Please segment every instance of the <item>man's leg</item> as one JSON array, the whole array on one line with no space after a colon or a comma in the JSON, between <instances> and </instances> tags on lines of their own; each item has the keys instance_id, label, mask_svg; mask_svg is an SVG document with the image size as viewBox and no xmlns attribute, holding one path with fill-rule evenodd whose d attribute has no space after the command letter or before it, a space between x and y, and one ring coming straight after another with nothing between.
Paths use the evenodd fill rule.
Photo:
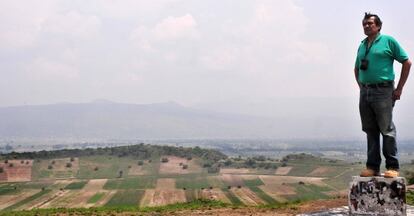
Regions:
<instances>
[{"instance_id":1,"label":"man's leg","mask_svg":"<svg viewBox=\"0 0 414 216\"><path fill-rule=\"evenodd\" d=\"M362 129L367 135L367 158L366 167L375 171L376 172L380 171L381 158L380 147L380 131L378 127L376 118L374 110L371 106L369 95L371 89L367 89L363 88L361 90L359 106L361 121L362 125Z\"/></svg>"},{"instance_id":2,"label":"man's leg","mask_svg":"<svg viewBox=\"0 0 414 216\"><path fill-rule=\"evenodd\" d=\"M387 169L392 169L397 170L399 169L399 165L397 153L396 134L396 130L395 126L392 121L393 103L391 96L384 99L374 103L373 104L374 109L379 128L383 138L383 148L382 148L385 159ZM385 95L392 95L392 88L386 88L382 90L385 92Z\"/></svg>"}]
</instances>

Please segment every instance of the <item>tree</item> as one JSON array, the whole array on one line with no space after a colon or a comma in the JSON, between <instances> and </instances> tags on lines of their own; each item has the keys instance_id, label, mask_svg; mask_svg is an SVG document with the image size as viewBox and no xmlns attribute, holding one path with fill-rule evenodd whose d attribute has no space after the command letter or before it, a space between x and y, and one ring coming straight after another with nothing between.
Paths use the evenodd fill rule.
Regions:
<instances>
[{"instance_id":1,"label":"tree","mask_svg":"<svg viewBox=\"0 0 414 216\"><path fill-rule=\"evenodd\" d=\"M121 170L120 169L118 178L122 178L123 174L123 170Z\"/></svg>"},{"instance_id":2,"label":"tree","mask_svg":"<svg viewBox=\"0 0 414 216\"><path fill-rule=\"evenodd\" d=\"M100 168L96 167L95 166L94 171L98 171L99 169Z\"/></svg>"},{"instance_id":3,"label":"tree","mask_svg":"<svg viewBox=\"0 0 414 216\"><path fill-rule=\"evenodd\" d=\"M66 162L66 167L69 168L73 167L72 166L72 163L68 162L67 164Z\"/></svg>"},{"instance_id":4,"label":"tree","mask_svg":"<svg viewBox=\"0 0 414 216\"><path fill-rule=\"evenodd\" d=\"M53 166L52 165L48 165L48 169L53 169Z\"/></svg>"},{"instance_id":5,"label":"tree","mask_svg":"<svg viewBox=\"0 0 414 216\"><path fill-rule=\"evenodd\" d=\"M71 162L74 162L76 160L74 159L76 158L72 157L70 159Z\"/></svg>"},{"instance_id":6,"label":"tree","mask_svg":"<svg viewBox=\"0 0 414 216\"><path fill-rule=\"evenodd\" d=\"M167 163L169 160L169 159L164 157L164 158L161 159L162 164L163 163Z\"/></svg>"},{"instance_id":7,"label":"tree","mask_svg":"<svg viewBox=\"0 0 414 216\"><path fill-rule=\"evenodd\" d=\"M186 165L185 163L182 167L182 169L187 169L188 167L187 163Z\"/></svg>"},{"instance_id":8,"label":"tree","mask_svg":"<svg viewBox=\"0 0 414 216\"><path fill-rule=\"evenodd\" d=\"M142 166L144 163L144 162L140 160L139 162L138 160L138 166Z\"/></svg>"},{"instance_id":9,"label":"tree","mask_svg":"<svg viewBox=\"0 0 414 216\"><path fill-rule=\"evenodd\" d=\"M4 168L2 167L0 167L0 173L3 173L4 172Z\"/></svg>"}]
</instances>

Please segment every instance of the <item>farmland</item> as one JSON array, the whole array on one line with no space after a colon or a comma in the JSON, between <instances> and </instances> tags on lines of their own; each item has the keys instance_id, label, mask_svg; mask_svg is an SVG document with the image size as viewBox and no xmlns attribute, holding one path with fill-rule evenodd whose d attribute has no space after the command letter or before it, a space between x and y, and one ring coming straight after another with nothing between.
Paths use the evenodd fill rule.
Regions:
<instances>
[{"instance_id":1,"label":"farmland","mask_svg":"<svg viewBox=\"0 0 414 216\"><path fill-rule=\"evenodd\" d=\"M346 194L347 183L353 175L357 174L362 165L324 159L307 155L292 155L282 160L274 160L263 158L252 159L228 158L213 152L203 153L201 149L168 148L152 149L148 144L128 148L129 152L134 152L138 148L138 153L124 153L122 149L112 150L100 150L100 154L95 154L92 150L87 154L71 154L56 153L61 157L55 157L48 153L46 157L39 157L32 160L26 159L21 155L13 156L17 159L9 160L3 157L1 165L10 167L9 163L13 163L13 169L4 169L0 181L0 210L5 211L39 208L43 209L64 207L69 208L112 207L146 207L161 206L179 203L193 202L200 199L218 201L232 205L258 206L273 205L303 200L326 199Z\"/></svg>"}]
</instances>

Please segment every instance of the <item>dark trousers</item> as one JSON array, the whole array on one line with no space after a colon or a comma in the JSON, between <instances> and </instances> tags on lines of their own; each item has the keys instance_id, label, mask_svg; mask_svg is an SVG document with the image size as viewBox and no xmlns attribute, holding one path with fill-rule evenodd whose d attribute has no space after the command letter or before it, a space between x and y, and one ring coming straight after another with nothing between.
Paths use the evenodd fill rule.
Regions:
<instances>
[{"instance_id":1,"label":"dark trousers","mask_svg":"<svg viewBox=\"0 0 414 216\"><path fill-rule=\"evenodd\" d=\"M366 167L378 171L380 170L381 160L381 152L380 135L382 135L383 141L382 152L385 158L385 164L387 169L399 169L399 164L397 154L396 133L396 129L392 120L392 114L394 103L392 96L394 87L391 85L387 87L361 87L360 92L360 98L359 107L362 125L362 129L367 135L367 158Z\"/></svg>"}]
</instances>

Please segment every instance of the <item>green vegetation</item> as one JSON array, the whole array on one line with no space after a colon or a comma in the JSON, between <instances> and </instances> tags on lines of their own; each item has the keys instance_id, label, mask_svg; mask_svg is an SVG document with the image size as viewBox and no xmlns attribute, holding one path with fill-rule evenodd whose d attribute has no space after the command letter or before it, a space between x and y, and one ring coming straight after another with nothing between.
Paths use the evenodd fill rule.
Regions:
<instances>
[{"instance_id":1,"label":"green vegetation","mask_svg":"<svg viewBox=\"0 0 414 216\"><path fill-rule=\"evenodd\" d=\"M126 206L137 206L139 202L143 196L145 192L144 190L120 190L104 205L107 206L111 207Z\"/></svg>"},{"instance_id":2,"label":"green vegetation","mask_svg":"<svg viewBox=\"0 0 414 216\"><path fill-rule=\"evenodd\" d=\"M227 188L224 188L222 189L227 198L231 201L232 204L237 206L239 205L243 205L243 204L239 198L234 194L233 193L232 191Z\"/></svg>"},{"instance_id":3,"label":"green vegetation","mask_svg":"<svg viewBox=\"0 0 414 216\"><path fill-rule=\"evenodd\" d=\"M190 157L198 157L208 161L216 162L222 159L226 159L228 157L217 150L209 149L203 149L199 147L189 148L169 146L150 145L142 143L136 145L112 147L99 148L95 149L89 148L81 150L79 149L69 149L50 151L26 152L13 152L5 155L1 155L1 159L7 160L12 158L17 159L51 159L55 158L95 156L99 155L103 156L122 157L127 157L129 156L139 160L151 159L155 156L168 155L187 158Z\"/></svg>"},{"instance_id":4,"label":"green vegetation","mask_svg":"<svg viewBox=\"0 0 414 216\"><path fill-rule=\"evenodd\" d=\"M78 182L73 182L66 186L64 189L72 189L70 190L77 189L81 189L89 182L87 181L82 181Z\"/></svg>"},{"instance_id":5,"label":"green vegetation","mask_svg":"<svg viewBox=\"0 0 414 216\"><path fill-rule=\"evenodd\" d=\"M115 189L142 189L155 188L156 177L152 176L143 176L139 177L130 178L118 179L112 179L108 180L106 184L104 185L104 189L112 190Z\"/></svg>"},{"instance_id":6,"label":"green vegetation","mask_svg":"<svg viewBox=\"0 0 414 216\"><path fill-rule=\"evenodd\" d=\"M244 184L257 195L268 204L273 205L273 204L277 204L278 202L258 187L265 184L263 182L261 179L257 178L254 179L249 180L245 179L244 182Z\"/></svg>"},{"instance_id":7,"label":"green vegetation","mask_svg":"<svg viewBox=\"0 0 414 216\"><path fill-rule=\"evenodd\" d=\"M110 207L106 206L102 207L86 208L58 208L40 209L36 209L20 211L3 211L0 215L5 216L24 216L47 215L55 215L59 214L70 215L113 215L117 213L123 212L130 213L134 215L137 213L157 212L158 213L167 213L180 210L190 210L212 208L217 208L228 207L229 205L225 203L219 201L207 200L196 200L186 203L180 203L157 207L148 207L140 208L137 206L118 206Z\"/></svg>"},{"instance_id":8,"label":"green vegetation","mask_svg":"<svg viewBox=\"0 0 414 216\"><path fill-rule=\"evenodd\" d=\"M99 192L95 194L86 202L89 204L93 204L97 202L102 199L102 197L106 194L102 192Z\"/></svg>"},{"instance_id":9,"label":"green vegetation","mask_svg":"<svg viewBox=\"0 0 414 216\"><path fill-rule=\"evenodd\" d=\"M296 195L286 196L290 200L295 200L293 201L300 200L305 201L309 200L322 199L327 199L331 197L323 192L327 192L332 190L328 187L324 187L311 184L303 184L297 183L295 184L288 184L294 187L296 191Z\"/></svg>"},{"instance_id":10,"label":"green vegetation","mask_svg":"<svg viewBox=\"0 0 414 216\"><path fill-rule=\"evenodd\" d=\"M218 178L215 177L217 176L210 176L196 175L193 177L178 177L176 180L176 188L197 189L208 188L212 187L215 188L220 188L224 187L224 183Z\"/></svg>"},{"instance_id":11,"label":"green vegetation","mask_svg":"<svg viewBox=\"0 0 414 216\"><path fill-rule=\"evenodd\" d=\"M1 184L0 187L0 196L3 195L15 194L21 191L17 186L16 184Z\"/></svg>"},{"instance_id":12,"label":"green vegetation","mask_svg":"<svg viewBox=\"0 0 414 216\"><path fill-rule=\"evenodd\" d=\"M407 204L412 205L414 205L414 191L408 191L406 195L407 203Z\"/></svg>"},{"instance_id":13,"label":"green vegetation","mask_svg":"<svg viewBox=\"0 0 414 216\"><path fill-rule=\"evenodd\" d=\"M44 189L46 190L41 190L41 191L25 199L10 206L4 209L4 211L11 210L15 209L28 203L39 198L48 193L52 190L49 189Z\"/></svg>"}]
</instances>

